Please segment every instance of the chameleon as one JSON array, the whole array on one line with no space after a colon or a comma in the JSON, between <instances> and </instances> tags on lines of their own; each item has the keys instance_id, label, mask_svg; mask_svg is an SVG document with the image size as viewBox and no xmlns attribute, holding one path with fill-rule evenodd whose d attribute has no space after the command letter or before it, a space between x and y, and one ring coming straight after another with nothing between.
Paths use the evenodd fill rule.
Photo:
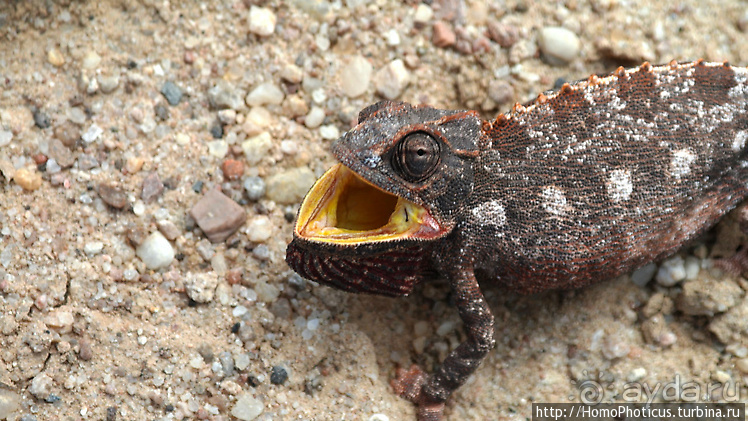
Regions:
<instances>
[{"instance_id":1,"label":"chameleon","mask_svg":"<svg viewBox=\"0 0 748 421\"><path fill-rule=\"evenodd\" d=\"M654 66L646 62L640 66L565 84L558 91L540 93L535 100L485 122L476 111L445 110L384 100L361 110L357 125L331 145L338 162L315 182L300 206L285 261L302 277L346 291L393 296L406 295L435 272L448 280L467 337L430 376L415 366L399 373L393 384L396 392L417 404L418 420L441 420L448 396L468 379L494 345L494 318L477 281L498 282L509 290L527 293L580 287L624 274L652 261L663 259L709 228L748 195L748 68L700 60Z\"/></svg>"}]
</instances>

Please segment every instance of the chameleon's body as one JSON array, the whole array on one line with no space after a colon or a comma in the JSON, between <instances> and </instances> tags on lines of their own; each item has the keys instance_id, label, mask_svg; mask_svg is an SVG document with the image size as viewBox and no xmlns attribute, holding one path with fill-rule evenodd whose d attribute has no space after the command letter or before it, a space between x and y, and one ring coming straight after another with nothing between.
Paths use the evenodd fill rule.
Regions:
<instances>
[{"instance_id":1,"label":"chameleon's body","mask_svg":"<svg viewBox=\"0 0 748 421\"><path fill-rule=\"evenodd\" d=\"M352 291L392 295L407 294L429 269L449 278L468 337L430 378L415 370L401 378L397 391L418 403L420 419L440 419L444 401L474 371L493 344L493 318L475 279L493 279L523 293L582 286L618 275L669 254L708 228L748 194L748 69L701 62L617 70L613 75L565 85L559 92L543 95L526 107L519 106L492 122L481 121L475 112L438 110L383 101L362 111L358 125L334 144L333 151L341 163L315 185L302 206L286 259L294 270L315 281Z\"/></svg>"}]
</instances>

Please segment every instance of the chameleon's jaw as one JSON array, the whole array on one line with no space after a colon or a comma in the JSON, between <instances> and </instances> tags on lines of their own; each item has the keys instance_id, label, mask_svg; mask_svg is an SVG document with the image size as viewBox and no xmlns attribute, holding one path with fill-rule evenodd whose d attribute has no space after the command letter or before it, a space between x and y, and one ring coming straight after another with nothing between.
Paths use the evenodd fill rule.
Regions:
<instances>
[{"instance_id":1,"label":"chameleon's jaw","mask_svg":"<svg viewBox=\"0 0 748 421\"><path fill-rule=\"evenodd\" d=\"M434 239L444 234L444 230L424 207L375 187L342 164L337 164L327 171L313 186L302 203L295 227L296 235L307 240L346 245L381 242L402 239Z\"/></svg>"}]
</instances>

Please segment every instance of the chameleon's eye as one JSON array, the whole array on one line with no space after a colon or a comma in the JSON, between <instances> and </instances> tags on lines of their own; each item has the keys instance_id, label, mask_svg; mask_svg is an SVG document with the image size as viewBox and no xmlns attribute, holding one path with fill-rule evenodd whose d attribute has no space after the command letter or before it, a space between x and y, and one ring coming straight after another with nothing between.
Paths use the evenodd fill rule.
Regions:
<instances>
[{"instance_id":1,"label":"chameleon's eye","mask_svg":"<svg viewBox=\"0 0 748 421\"><path fill-rule=\"evenodd\" d=\"M440 148L438 142L431 136L424 132L415 132L404 137L397 145L393 158L393 166L406 181L413 182L422 181L434 172L440 160Z\"/></svg>"}]
</instances>

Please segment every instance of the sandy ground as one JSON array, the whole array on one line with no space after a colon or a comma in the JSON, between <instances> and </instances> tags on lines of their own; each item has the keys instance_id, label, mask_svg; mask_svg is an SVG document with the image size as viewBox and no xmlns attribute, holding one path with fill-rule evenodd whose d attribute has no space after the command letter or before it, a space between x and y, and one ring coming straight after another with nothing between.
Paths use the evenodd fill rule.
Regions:
<instances>
[{"instance_id":1,"label":"sandy ground","mask_svg":"<svg viewBox=\"0 0 748 421\"><path fill-rule=\"evenodd\" d=\"M121 0L82 3L62 0L0 3L0 370L0 420L160 419L361 420L414 420L414 407L393 394L389 385L397 367L417 363L430 370L465 336L443 280L421 286L409 297L394 299L346 294L293 277L283 260L300 191L334 162L328 152L330 140L350 127L359 109L394 92L396 99L454 109L477 108L487 119L552 87L559 80L574 80L648 60L654 63L701 58L748 65L748 4L744 1L681 1L677 3L615 0L545 2L526 0L491 2L448 0L392 2L258 1L181 2ZM635 283L627 276L582 290L523 297L489 284L483 287L497 319L497 348L447 405L447 419L527 419L532 402L580 402L583 387L599 385L604 401L621 401L628 384L696 383L707 401L748 397L748 305L745 282L708 269L712 253L732 254L736 245L734 222L714 231L681 253L688 278L669 287L654 281ZM244 207L248 219L230 239L212 245L188 213L206 191L217 187ZM136 252L144 237L160 230L177 256L166 267L151 271ZM540 54L538 37L543 28L563 26L573 39ZM144 179L155 172L166 188L152 199L141 192ZM268 189L257 199L244 190L245 177L260 177ZM174 83L182 98L173 106L162 93L166 82ZM405 64L392 76L376 76L399 58ZM249 99L244 98L265 82L275 87ZM120 195L103 200L102 186L113 186ZM238 160L244 175L224 165L225 160Z\"/></svg>"}]
</instances>

